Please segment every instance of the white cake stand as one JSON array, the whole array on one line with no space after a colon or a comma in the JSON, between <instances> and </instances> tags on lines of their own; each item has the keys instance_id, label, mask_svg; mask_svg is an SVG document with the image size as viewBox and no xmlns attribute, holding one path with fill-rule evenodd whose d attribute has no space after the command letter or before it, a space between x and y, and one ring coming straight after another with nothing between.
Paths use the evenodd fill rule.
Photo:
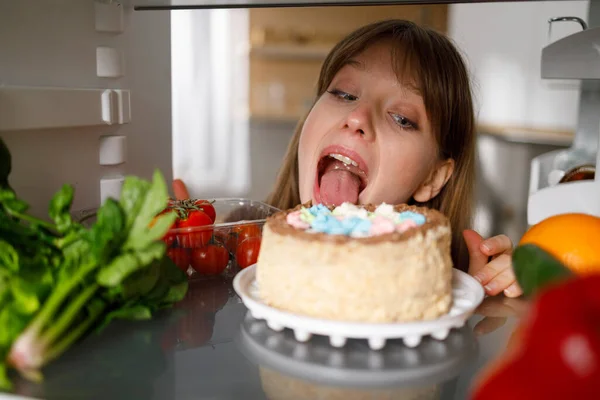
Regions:
<instances>
[{"instance_id":1,"label":"white cake stand","mask_svg":"<svg viewBox=\"0 0 600 400\"><path fill-rule=\"evenodd\" d=\"M388 339L402 339L405 345L412 348L419 345L423 337L429 335L438 340L444 340L451 329L463 327L468 319L483 300L485 295L483 288L474 278L464 272L454 269L452 285L453 303L449 313L434 320L399 323L372 323L350 322L321 319L291 313L270 306L263 302L259 296L257 283L255 278L256 270L256 265L252 265L238 273L234 278L233 287L254 318L265 320L270 328L278 332L286 328L293 330L297 341L306 342L315 334L329 337L330 344L335 347L343 347L348 339L367 339L370 348L374 350L382 349Z\"/></svg>"}]
</instances>

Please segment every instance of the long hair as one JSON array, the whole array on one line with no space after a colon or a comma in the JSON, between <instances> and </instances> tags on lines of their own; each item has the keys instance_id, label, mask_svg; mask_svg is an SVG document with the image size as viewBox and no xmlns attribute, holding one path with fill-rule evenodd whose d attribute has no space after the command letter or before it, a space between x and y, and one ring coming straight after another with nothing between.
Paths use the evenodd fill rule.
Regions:
<instances>
[{"instance_id":1,"label":"long hair","mask_svg":"<svg viewBox=\"0 0 600 400\"><path fill-rule=\"evenodd\" d=\"M328 55L321 68L314 104L327 89L337 72L354 57L381 40L391 42L393 66L398 77L401 77L406 67L416 82L423 97L425 108L433 129L440 159L453 159L455 163L453 174L439 194L428 202L419 203L411 199L410 203L439 210L449 218L452 228L452 257L455 267L464 270L468 269L468 252L461 232L471 226L473 188L475 181L475 120L469 76L465 63L453 43L445 36L433 30L421 27L412 22L403 20L387 20L367 25L351 33L335 46ZM300 137L306 115L298 123L273 189L266 202L281 209L292 208L300 203L298 169L298 150Z\"/></svg>"}]
</instances>

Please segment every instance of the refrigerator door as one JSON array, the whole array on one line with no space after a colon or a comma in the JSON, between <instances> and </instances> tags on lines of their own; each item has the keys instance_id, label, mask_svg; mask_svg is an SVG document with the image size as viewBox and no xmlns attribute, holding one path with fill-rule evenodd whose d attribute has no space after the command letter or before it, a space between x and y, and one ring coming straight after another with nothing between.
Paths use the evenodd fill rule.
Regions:
<instances>
[{"instance_id":1,"label":"refrigerator door","mask_svg":"<svg viewBox=\"0 0 600 400\"><path fill-rule=\"evenodd\" d=\"M75 186L74 210L96 208L107 195L118 195L123 176L130 173L149 178L154 170L159 168L169 180L172 175L171 126L170 13L142 13L117 3L73 0L22 0L0 2L0 135L11 151L13 166L10 182L19 195L31 204L33 214L46 216L50 198L65 182Z\"/></svg>"}]
</instances>

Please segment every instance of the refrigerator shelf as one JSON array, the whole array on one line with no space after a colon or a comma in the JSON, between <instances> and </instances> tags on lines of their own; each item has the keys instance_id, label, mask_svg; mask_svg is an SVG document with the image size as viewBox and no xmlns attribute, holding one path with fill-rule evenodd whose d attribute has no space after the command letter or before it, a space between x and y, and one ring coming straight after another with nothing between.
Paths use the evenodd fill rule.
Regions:
<instances>
[{"instance_id":1,"label":"refrigerator shelf","mask_svg":"<svg viewBox=\"0 0 600 400\"><path fill-rule=\"evenodd\" d=\"M0 132L38 129L80 127L125 124L131 122L130 105L130 90L104 89L6 86L0 88Z\"/></svg>"}]
</instances>

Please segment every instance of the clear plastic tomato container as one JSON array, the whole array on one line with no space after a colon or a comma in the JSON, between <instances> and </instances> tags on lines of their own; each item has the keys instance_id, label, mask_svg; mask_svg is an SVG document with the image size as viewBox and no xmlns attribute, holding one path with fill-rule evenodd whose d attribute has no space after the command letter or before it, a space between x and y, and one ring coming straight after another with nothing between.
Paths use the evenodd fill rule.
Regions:
<instances>
[{"instance_id":1,"label":"clear plastic tomato container","mask_svg":"<svg viewBox=\"0 0 600 400\"><path fill-rule=\"evenodd\" d=\"M164 239L168 245L167 254L178 267L186 272L190 280L220 277L231 277L244 268L255 263L259 252L262 235L262 229L267 217L280 210L263 202L246 199L230 198L206 200L212 202L216 215L214 224L209 225L170 229Z\"/></svg>"}]
</instances>

